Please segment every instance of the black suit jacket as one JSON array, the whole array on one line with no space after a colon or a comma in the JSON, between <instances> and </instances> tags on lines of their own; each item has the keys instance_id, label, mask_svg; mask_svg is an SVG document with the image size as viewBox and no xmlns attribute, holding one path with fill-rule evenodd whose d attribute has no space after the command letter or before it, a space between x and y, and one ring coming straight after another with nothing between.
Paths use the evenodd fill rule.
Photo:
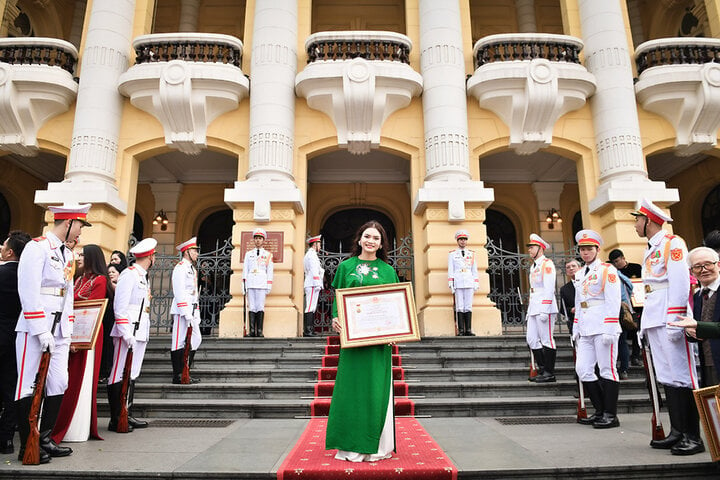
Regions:
<instances>
[{"instance_id":1,"label":"black suit jacket","mask_svg":"<svg viewBox=\"0 0 720 480\"><path fill-rule=\"evenodd\" d=\"M575 305L575 288L573 282L569 281L560 288L560 294L562 305L560 311L566 318L566 323L571 333L572 333L574 318L572 311Z\"/></svg>"},{"instance_id":2,"label":"black suit jacket","mask_svg":"<svg viewBox=\"0 0 720 480\"><path fill-rule=\"evenodd\" d=\"M17 270L18 266L18 262L9 262L4 264L0 265L0 345L5 345L14 344L15 340L15 329L21 310L21 305L18 293Z\"/></svg>"},{"instance_id":3,"label":"black suit jacket","mask_svg":"<svg viewBox=\"0 0 720 480\"><path fill-rule=\"evenodd\" d=\"M715 368L717 373L720 374L720 339L707 339L702 342L709 342L711 347L711 351ZM703 299L702 298L701 289L700 289L694 294L693 309L693 318L697 321L701 321L701 316ZM716 301L715 307L711 319L712 322L720 322L720 296ZM701 363L704 363L704 358L702 354L700 355ZM719 295L720 291L716 291L713 295Z\"/></svg>"}]
</instances>

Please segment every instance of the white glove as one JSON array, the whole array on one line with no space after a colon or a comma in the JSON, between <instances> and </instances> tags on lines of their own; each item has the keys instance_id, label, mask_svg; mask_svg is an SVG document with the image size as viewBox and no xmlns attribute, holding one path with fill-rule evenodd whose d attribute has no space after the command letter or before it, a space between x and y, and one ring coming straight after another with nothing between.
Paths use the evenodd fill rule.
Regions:
<instances>
[{"instance_id":1,"label":"white glove","mask_svg":"<svg viewBox=\"0 0 720 480\"><path fill-rule=\"evenodd\" d=\"M270 294L271 290L271 288L267 288L267 294Z\"/></svg>"},{"instance_id":2,"label":"white glove","mask_svg":"<svg viewBox=\"0 0 720 480\"><path fill-rule=\"evenodd\" d=\"M614 345L612 344L616 343L617 338L615 335L607 334L602 334L602 335L601 339L603 344L607 346Z\"/></svg>"},{"instance_id":3,"label":"white glove","mask_svg":"<svg viewBox=\"0 0 720 480\"><path fill-rule=\"evenodd\" d=\"M53 353L55 345L53 334L48 331L38 334L38 340L40 343L41 349L43 352L47 350L51 353Z\"/></svg>"},{"instance_id":4,"label":"white glove","mask_svg":"<svg viewBox=\"0 0 720 480\"><path fill-rule=\"evenodd\" d=\"M577 328L574 328L573 331L572 336L573 342L577 343L577 342L579 338L579 332Z\"/></svg>"},{"instance_id":5,"label":"white glove","mask_svg":"<svg viewBox=\"0 0 720 480\"><path fill-rule=\"evenodd\" d=\"M246 295L247 291L246 289L245 282L243 282L242 285L241 289L242 293L242 295Z\"/></svg>"},{"instance_id":6,"label":"white glove","mask_svg":"<svg viewBox=\"0 0 720 480\"><path fill-rule=\"evenodd\" d=\"M685 338L685 333L684 329L667 329L667 333L668 339L672 342L678 342Z\"/></svg>"},{"instance_id":7,"label":"white glove","mask_svg":"<svg viewBox=\"0 0 720 480\"><path fill-rule=\"evenodd\" d=\"M448 284L450 290L453 295L455 293L455 289L454 284L451 280Z\"/></svg>"},{"instance_id":8,"label":"white glove","mask_svg":"<svg viewBox=\"0 0 720 480\"><path fill-rule=\"evenodd\" d=\"M477 285L475 285L474 288L474 292L477 292L479 290L479 286Z\"/></svg>"},{"instance_id":9,"label":"white glove","mask_svg":"<svg viewBox=\"0 0 720 480\"><path fill-rule=\"evenodd\" d=\"M123 337L123 340L126 344L128 349L134 349L135 343L136 345L136 340L134 336L127 336Z\"/></svg>"}]
</instances>

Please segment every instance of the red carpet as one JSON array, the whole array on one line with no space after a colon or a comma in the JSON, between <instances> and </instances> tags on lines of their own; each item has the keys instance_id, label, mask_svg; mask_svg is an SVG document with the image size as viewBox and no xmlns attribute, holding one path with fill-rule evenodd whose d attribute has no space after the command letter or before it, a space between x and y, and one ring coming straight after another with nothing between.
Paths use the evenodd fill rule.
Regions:
<instances>
[{"instance_id":1,"label":"red carpet","mask_svg":"<svg viewBox=\"0 0 720 480\"><path fill-rule=\"evenodd\" d=\"M300 479L313 480L346 478L379 480L393 478L404 479L457 480L457 469L433 439L414 418L396 418L396 443L397 451L391 459L374 462L354 463L335 459L336 450L325 450L326 418L313 418L293 449L278 470L277 476L278 480Z\"/></svg>"},{"instance_id":2,"label":"red carpet","mask_svg":"<svg viewBox=\"0 0 720 480\"><path fill-rule=\"evenodd\" d=\"M409 385L404 381L404 371L398 346L394 344L392 354L395 404L396 442L397 453L390 459L372 463L368 462L355 463L333 459L338 450L325 450L326 418L328 414L337 370L339 350L339 336L328 337L314 392L315 399L311 403L311 420L299 440L278 471L278 479L327 479L350 478L383 480L389 478L428 479L457 479L457 470L441 449L415 418L400 418L414 416L414 402L408 398Z\"/></svg>"}]
</instances>

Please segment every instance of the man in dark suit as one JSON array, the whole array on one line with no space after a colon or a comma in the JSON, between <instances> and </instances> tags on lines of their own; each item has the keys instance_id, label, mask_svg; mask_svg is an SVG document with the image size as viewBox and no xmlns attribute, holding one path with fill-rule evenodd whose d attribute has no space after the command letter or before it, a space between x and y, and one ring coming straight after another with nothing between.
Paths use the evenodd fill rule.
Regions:
<instances>
[{"instance_id":1,"label":"man in dark suit","mask_svg":"<svg viewBox=\"0 0 720 480\"><path fill-rule=\"evenodd\" d=\"M692 273L699 281L701 288L694 294L693 311L693 316L696 321L711 322L720 322L720 303L717 295L720 284L720 268L718 262L718 253L713 249L706 247L699 247L692 250L687 257ZM720 339L709 339L705 340L701 339L700 357L702 369L701 384L705 387L718 384L718 373L720 369Z\"/></svg>"},{"instance_id":2,"label":"man in dark suit","mask_svg":"<svg viewBox=\"0 0 720 480\"><path fill-rule=\"evenodd\" d=\"M17 381L17 374L15 348L15 327L21 310L21 306L18 292L17 271L19 258L26 244L30 239L29 235L20 231L11 231L0 248L0 260L4 263L0 264L0 366L0 403L2 410L0 417L0 453L6 454L14 453L13 438L15 434L16 420L14 394Z\"/></svg>"},{"instance_id":3,"label":"man in dark suit","mask_svg":"<svg viewBox=\"0 0 720 480\"><path fill-rule=\"evenodd\" d=\"M573 282L575 274L581 267L580 262L576 259L572 259L565 263L565 271L566 275L570 280L560 288L560 295L562 304L560 308L561 313L565 316L567 326L571 335L572 335L572 331L574 318L575 294L575 287Z\"/></svg>"}]
</instances>

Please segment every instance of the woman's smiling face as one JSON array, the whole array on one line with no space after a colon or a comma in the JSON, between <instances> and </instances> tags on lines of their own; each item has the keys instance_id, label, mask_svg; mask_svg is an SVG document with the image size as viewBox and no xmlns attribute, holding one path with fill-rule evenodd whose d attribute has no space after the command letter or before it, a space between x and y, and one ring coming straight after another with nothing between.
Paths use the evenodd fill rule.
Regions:
<instances>
[{"instance_id":1,"label":"woman's smiling face","mask_svg":"<svg viewBox=\"0 0 720 480\"><path fill-rule=\"evenodd\" d=\"M382 244L382 238L380 232L376 228L370 227L363 231L360 241L360 245L362 249L365 254L375 255L380 248Z\"/></svg>"}]
</instances>

